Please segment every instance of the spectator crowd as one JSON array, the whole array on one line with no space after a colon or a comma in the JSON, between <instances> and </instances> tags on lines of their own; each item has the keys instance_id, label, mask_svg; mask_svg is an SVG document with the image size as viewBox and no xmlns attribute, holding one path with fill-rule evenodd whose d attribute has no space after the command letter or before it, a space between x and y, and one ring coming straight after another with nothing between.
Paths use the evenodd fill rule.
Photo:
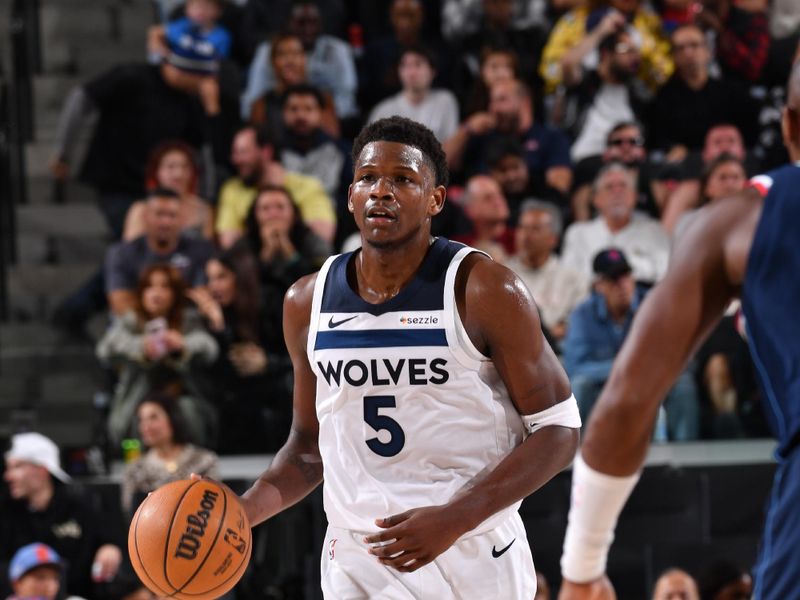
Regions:
<instances>
[{"instance_id":1,"label":"spectator crowd","mask_svg":"<svg viewBox=\"0 0 800 600\"><path fill-rule=\"evenodd\" d=\"M564 361L584 418L588 416L641 301L666 273L671 249L692 226L693 212L706 203L722 201L748 184L748 178L785 162L778 121L784 83L800 34L800 19L790 0L387 0L348 2L333 0L154 0L159 18L142 37L142 62L118 65L75 87L65 99L51 166L56 179L77 178L92 188L113 239L95 277L81 283L56 311L56 325L79 335L94 314L108 314L108 329L96 343L96 355L110 376L106 439L112 455L136 438L144 451L125 473L121 505L128 515L147 491L191 472L216 473L216 454L273 452L284 443L291 419L291 366L282 333L282 298L293 281L316 270L333 253L358 249L361 242L346 203L353 165L350 146L361 125L396 114L426 124L443 144L451 174L446 207L433 221L433 233L473 245L516 272L537 300L547 338ZM655 436L662 440L757 436L766 433L737 305L732 306L666 398ZM58 539L19 537L20 557L3 557L25 573L36 566L59 574L68 555L67 593L92 596L87 587L116 575L120 560L99 526L75 507L82 567ZM23 462L31 445L46 453L53 450L41 439L19 437L5 462L13 497L49 518L72 500L55 457ZM75 164L77 142L95 121L83 164Z\"/></svg>"},{"instance_id":2,"label":"spectator crowd","mask_svg":"<svg viewBox=\"0 0 800 600\"><path fill-rule=\"evenodd\" d=\"M109 314L109 329L97 343L97 356L109 372L108 440L113 451L137 434L137 410L149 394L164 394L176 400L192 442L226 453L275 451L285 437L291 413L291 372L282 334L282 297L293 281L316 270L331 253L358 249L360 239L346 202L352 171L351 141L363 124L395 114L426 124L443 144L451 174L446 209L433 221L434 232L481 249L516 272L537 299L547 336L564 361L586 418L643 297L666 273L671 248L690 227L694 212L705 203L721 201L746 186L749 178L783 161L775 114L788 64L785 49L797 45L797 19L764 0L476 0L388 0L350 5L332 0L272 2L264 0L162 0L142 50L142 63L118 65L79 85L66 98L54 150L53 175L69 178L77 141L93 114L98 118L83 163L73 174L92 187L114 238L101 268L59 307L57 324L78 333L93 314ZM660 439L683 440L763 434L747 348L736 331L735 305L696 357L665 404Z\"/></svg>"}]
</instances>

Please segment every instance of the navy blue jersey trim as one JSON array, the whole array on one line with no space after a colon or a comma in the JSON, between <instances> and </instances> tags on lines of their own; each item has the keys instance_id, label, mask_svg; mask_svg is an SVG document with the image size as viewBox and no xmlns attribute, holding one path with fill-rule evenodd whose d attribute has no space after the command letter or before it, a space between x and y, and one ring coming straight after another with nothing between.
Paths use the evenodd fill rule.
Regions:
<instances>
[{"instance_id":1,"label":"navy blue jersey trim","mask_svg":"<svg viewBox=\"0 0 800 600\"><path fill-rule=\"evenodd\" d=\"M441 310L443 306L444 283L447 270L452 258L465 245L438 237L432 245L415 277L397 296L381 304L369 304L355 293L347 281L347 266L354 253L341 254L331 265L326 279L321 308L322 313L342 313L365 312L375 316L394 311L428 311Z\"/></svg>"},{"instance_id":2,"label":"navy blue jersey trim","mask_svg":"<svg viewBox=\"0 0 800 600\"><path fill-rule=\"evenodd\" d=\"M426 346L448 346L445 329L420 329L414 330L392 329L321 331L317 333L315 344L315 350L351 348L378 348Z\"/></svg>"}]
</instances>

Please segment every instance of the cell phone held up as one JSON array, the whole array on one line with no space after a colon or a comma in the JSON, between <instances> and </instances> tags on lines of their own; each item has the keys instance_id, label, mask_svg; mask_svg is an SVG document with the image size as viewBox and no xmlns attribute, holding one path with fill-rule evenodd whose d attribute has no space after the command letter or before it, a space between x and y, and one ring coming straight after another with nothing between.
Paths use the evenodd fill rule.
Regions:
<instances>
[{"instance_id":1,"label":"cell phone held up","mask_svg":"<svg viewBox=\"0 0 800 600\"><path fill-rule=\"evenodd\" d=\"M151 349L151 354L150 358L153 360L159 360L165 356L168 352L167 342L166 337L168 326L166 319L162 317L158 317L145 323L145 335Z\"/></svg>"}]
</instances>

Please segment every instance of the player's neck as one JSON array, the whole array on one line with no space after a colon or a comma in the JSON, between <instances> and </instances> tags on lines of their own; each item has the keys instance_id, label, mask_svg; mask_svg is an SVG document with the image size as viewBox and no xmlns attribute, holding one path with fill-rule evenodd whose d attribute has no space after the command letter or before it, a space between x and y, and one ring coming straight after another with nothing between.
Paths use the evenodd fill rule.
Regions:
<instances>
[{"instance_id":1,"label":"player's neck","mask_svg":"<svg viewBox=\"0 0 800 600\"><path fill-rule=\"evenodd\" d=\"M359 296L369 303L378 304L388 301L402 291L413 279L422 263L433 240L426 231L424 239L415 239L410 243L391 248L377 248L365 243L354 261L355 289Z\"/></svg>"}]
</instances>

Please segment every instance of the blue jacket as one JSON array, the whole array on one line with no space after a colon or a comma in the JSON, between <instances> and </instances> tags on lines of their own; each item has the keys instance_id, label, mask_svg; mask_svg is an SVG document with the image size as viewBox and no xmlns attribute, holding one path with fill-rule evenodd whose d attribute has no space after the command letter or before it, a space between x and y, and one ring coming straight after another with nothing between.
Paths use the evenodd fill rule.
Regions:
<instances>
[{"instance_id":1,"label":"blue jacket","mask_svg":"<svg viewBox=\"0 0 800 600\"><path fill-rule=\"evenodd\" d=\"M583 376L602 382L608 378L613 361L619 351L630 328L631 322L644 294L641 290L637 289L632 305L624 321L620 325L611 319L604 297L595 292L586 300L575 308L570 316L566 336L562 344L564 366L570 377Z\"/></svg>"}]
</instances>

